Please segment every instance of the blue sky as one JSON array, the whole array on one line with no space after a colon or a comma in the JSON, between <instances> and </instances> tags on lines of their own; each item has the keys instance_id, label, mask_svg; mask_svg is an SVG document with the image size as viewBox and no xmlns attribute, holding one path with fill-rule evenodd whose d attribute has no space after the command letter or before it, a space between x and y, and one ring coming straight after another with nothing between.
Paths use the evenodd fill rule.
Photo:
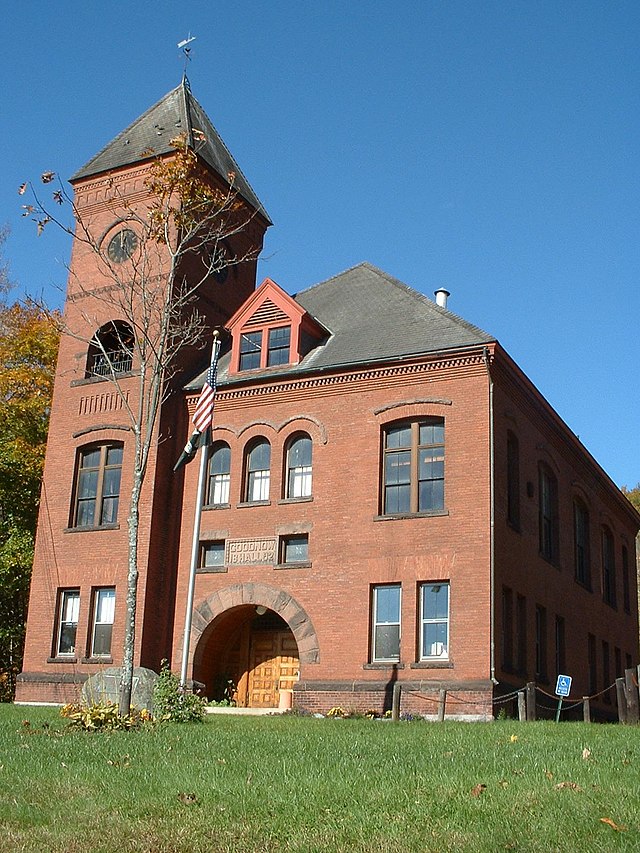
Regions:
<instances>
[{"instance_id":1,"label":"blue sky","mask_svg":"<svg viewBox=\"0 0 640 853\"><path fill-rule=\"evenodd\" d=\"M182 60L176 44L189 33L196 36L187 73L194 91L274 221L259 270L293 293L367 259L430 297L439 286L451 290L449 308L497 337L615 481L631 486L640 481L638 385L640 281L640 2L428 0L417 2L256 2L120 2L30 1L3 12L5 30L0 58L3 156L0 160L0 221L11 225L5 255L20 291L60 303L70 245L52 231L37 239L30 223L20 218L19 184L51 168L66 178L181 80Z\"/></svg>"}]
</instances>

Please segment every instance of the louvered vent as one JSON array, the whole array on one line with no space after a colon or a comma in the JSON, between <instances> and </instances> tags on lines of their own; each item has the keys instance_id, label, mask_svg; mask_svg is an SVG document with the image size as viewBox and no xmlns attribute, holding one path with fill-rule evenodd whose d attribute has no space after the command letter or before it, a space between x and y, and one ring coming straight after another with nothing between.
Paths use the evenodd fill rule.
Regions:
<instances>
[{"instance_id":1,"label":"louvered vent","mask_svg":"<svg viewBox=\"0 0 640 853\"><path fill-rule=\"evenodd\" d=\"M267 299L253 315L250 320L246 323L245 328L259 326L263 326L270 323L283 320L287 321L291 319L279 308L271 300Z\"/></svg>"}]
</instances>

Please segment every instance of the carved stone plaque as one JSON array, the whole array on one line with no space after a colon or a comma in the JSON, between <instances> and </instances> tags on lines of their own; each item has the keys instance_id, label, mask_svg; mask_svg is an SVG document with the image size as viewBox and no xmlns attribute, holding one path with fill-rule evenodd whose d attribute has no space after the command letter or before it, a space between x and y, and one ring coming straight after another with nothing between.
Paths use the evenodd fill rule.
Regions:
<instances>
[{"instance_id":1,"label":"carved stone plaque","mask_svg":"<svg viewBox=\"0 0 640 853\"><path fill-rule=\"evenodd\" d=\"M277 559L277 540L274 536L256 539L236 539L227 540L226 545L225 564L232 565L275 564Z\"/></svg>"}]
</instances>

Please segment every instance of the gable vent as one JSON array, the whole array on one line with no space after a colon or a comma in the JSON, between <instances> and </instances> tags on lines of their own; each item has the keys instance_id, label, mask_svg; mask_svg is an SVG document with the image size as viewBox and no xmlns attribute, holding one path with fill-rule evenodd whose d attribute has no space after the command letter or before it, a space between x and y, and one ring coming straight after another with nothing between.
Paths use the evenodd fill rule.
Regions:
<instances>
[{"instance_id":1,"label":"gable vent","mask_svg":"<svg viewBox=\"0 0 640 853\"><path fill-rule=\"evenodd\" d=\"M257 310L245 325L245 328L249 327L260 326L270 323L283 320L290 320L290 318L277 306L271 300L267 299Z\"/></svg>"}]
</instances>

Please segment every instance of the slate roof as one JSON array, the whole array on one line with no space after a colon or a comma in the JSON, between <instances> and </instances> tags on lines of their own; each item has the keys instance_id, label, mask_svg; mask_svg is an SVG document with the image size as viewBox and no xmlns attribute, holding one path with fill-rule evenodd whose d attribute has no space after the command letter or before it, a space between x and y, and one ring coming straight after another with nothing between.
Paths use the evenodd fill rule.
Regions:
<instances>
[{"instance_id":1,"label":"slate roof","mask_svg":"<svg viewBox=\"0 0 640 853\"><path fill-rule=\"evenodd\" d=\"M267 213L228 149L201 106L191 92L187 79L183 78L181 84L166 95L110 142L71 178L72 182L171 152L176 149L170 143L179 134L186 133L192 147L197 148L199 156L225 180L230 172L235 172L235 188L251 206L260 211L271 224ZM201 148L194 138L194 131L202 131L205 137L205 143Z\"/></svg>"},{"instance_id":2,"label":"slate roof","mask_svg":"<svg viewBox=\"0 0 640 853\"><path fill-rule=\"evenodd\" d=\"M369 263L362 263L292 297L331 333L328 337L304 357L298 365L286 366L227 377L230 353L223 355L219 363L218 378L220 384L258 378L301 374L322 370L345 368L494 342L495 338L446 309L440 307L435 302ZM187 385L187 390L197 390L203 385L204 372Z\"/></svg>"}]
</instances>

